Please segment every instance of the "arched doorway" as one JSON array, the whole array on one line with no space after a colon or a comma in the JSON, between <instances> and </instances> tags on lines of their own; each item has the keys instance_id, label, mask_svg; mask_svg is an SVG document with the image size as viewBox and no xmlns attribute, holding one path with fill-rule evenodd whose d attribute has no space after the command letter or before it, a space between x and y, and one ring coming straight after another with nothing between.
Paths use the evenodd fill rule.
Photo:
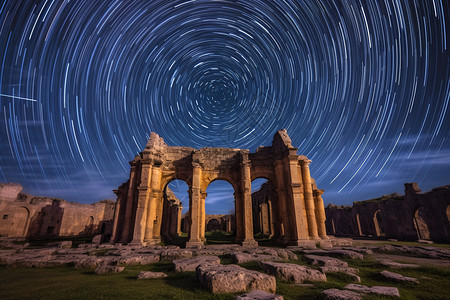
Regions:
<instances>
[{"instance_id":1,"label":"arched doorway","mask_svg":"<svg viewBox=\"0 0 450 300\"><path fill-rule=\"evenodd\" d=\"M175 179L167 183L163 192L163 207L161 229L161 236L167 244L168 243L182 244L187 240L189 229L189 187L183 180Z\"/></svg>"},{"instance_id":2,"label":"arched doorway","mask_svg":"<svg viewBox=\"0 0 450 300\"><path fill-rule=\"evenodd\" d=\"M204 206L205 212L204 220L202 223L203 236L208 244L233 243L235 238L235 191L233 186L228 181L220 179L215 179L209 183L206 189Z\"/></svg>"},{"instance_id":3,"label":"arched doorway","mask_svg":"<svg viewBox=\"0 0 450 300\"><path fill-rule=\"evenodd\" d=\"M425 221L423 215L423 208L419 208L415 211L413 219L414 227L415 227L418 239L428 240L432 239L431 238L427 223Z\"/></svg>"},{"instance_id":4,"label":"arched doorway","mask_svg":"<svg viewBox=\"0 0 450 300\"><path fill-rule=\"evenodd\" d=\"M378 236L384 236L385 234L383 227L383 222L382 217L381 210L377 210L374 215L373 217L373 221L375 230L375 235Z\"/></svg>"},{"instance_id":5,"label":"arched doorway","mask_svg":"<svg viewBox=\"0 0 450 300\"><path fill-rule=\"evenodd\" d=\"M275 221L274 212L276 212L276 205L277 205L275 188L271 182L265 178L261 177L253 180L251 185L252 195L252 205L253 227L253 231L255 239L260 242L272 238L275 232Z\"/></svg>"}]
</instances>

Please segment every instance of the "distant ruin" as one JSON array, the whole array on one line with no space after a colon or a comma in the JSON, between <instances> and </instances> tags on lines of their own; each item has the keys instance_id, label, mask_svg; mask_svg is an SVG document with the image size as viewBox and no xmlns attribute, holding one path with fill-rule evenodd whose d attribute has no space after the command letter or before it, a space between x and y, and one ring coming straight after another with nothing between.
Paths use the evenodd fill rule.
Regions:
<instances>
[{"instance_id":1,"label":"distant ruin","mask_svg":"<svg viewBox=\"0 0 450 300\"><path fill-rule=\"evenodd\" d=\"M258 148L254 154L248 150L223 148L197 148L169 146L156 133L152 133L144 149L131 163L130 178L116 190L117 200L112 238L112 242L144 245L159 243L164 235L171 235L179 230L181 222L177 223L176 230L170 224L180 217L166 210L171 206L164 203L167 198L167 185L174 179L182 180L189 186L189 212L186 226L189 230L189 239L186 245L196 247L204 244L207 225L205 207L206 189L211 182L218 179L228 181L234 188L235 206L235 228L236 242L245 245L257 245L254 236L254 216L251 192L251 182L257 178L266 178L274 188L270 197L271 204L267 211L271 217L271 234L280 244L301 246L312 241L327 239L325 227L325 213L321 196L323 191L317 189L314 181L310 176L309 166L310 160L305 156L297 156L297 148L292 146L286 130L280 130L275 135L271 146Z\"/></svg>"},{"instance_id":2,"label":"distant ruin","mask_svg":"<svg viewBox=\"0 0 450 300\"><path fill-rule=\"evenodd\" d=\"M15 237L33 239L48 239L61 237L82 236L92 236L98 234L103 234L107 239L112 230L112 224L114 213L115 202L110 200L106 200L91 204L82 204L53 198L32 196L21 192L23 187L19 184L11 184L0 184L0 236L9 237Z\"/></svg>"},{"instance_id":3,"label":"distant ruin","mask_svg":"<svg viewBox=\"0 0 450 300\"><path fill-rule=\"evenodd\" d=\"M349 236L365 236L382 237L403 240L430 240L438 242L450 242L450 186L446 186L435 188L423 194L416 183L405 183L405 195L393 194L370 200L354 202L352 207L348 206L338 206L330 204L325 210L326 214L326 226L328 234L332 235Z\"/></svg>"}]
</instances>

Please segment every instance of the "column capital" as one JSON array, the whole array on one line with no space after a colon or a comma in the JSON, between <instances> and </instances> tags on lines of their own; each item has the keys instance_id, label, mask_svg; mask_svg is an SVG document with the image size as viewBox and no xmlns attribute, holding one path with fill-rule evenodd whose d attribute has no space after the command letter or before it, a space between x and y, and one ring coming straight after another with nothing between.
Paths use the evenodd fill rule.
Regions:
<instances>
[{"instance_id":1,"label":"column capital","mask_svg":"<svg viewBox=\"0 0 450 300\"><path fill-rule=\"evenodd\" d=\"M313 193L315 197L320 197L323 193L324 195L324 190L316 189L312 191L314 192Z\"/></svg>"},{"instance_id":2,"label":"column capital","mask_svg":"<svg viewBox=\"0 0 450 300\"><path fill-rule=\"evenodd\" d=\"M311 160L310 160L305 157L305 159L299 159L300 165L303 167L308 167L311 162Z\"/></svg>"}]
</instances>

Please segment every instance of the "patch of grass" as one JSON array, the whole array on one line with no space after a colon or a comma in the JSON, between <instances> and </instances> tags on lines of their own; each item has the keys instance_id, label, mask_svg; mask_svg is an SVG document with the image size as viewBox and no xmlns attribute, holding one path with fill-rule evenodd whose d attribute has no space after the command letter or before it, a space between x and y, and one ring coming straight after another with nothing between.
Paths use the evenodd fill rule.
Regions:
<instances>
[{"instance_id":1,"label":"patch of grass","mask_svg":"<svg viewBox=\"0 0 450 300\"><path fill-rule=\"evenodd\" d=\"M216 231L212 232L207 232L205 233L206 243L207 245L220 244L233 244L234 242L235 237L233 233L229 233L222 231Z\"/></svg>"}]
</instances>

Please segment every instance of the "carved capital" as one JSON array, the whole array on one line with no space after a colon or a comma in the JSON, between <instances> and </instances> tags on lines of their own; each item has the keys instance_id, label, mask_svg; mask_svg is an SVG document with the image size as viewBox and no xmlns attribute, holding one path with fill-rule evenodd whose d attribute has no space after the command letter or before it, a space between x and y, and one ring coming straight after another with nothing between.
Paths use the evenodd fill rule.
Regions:
<instances>
[{"instance_id":1,"label":"carved capital","mask_svg":"<svg viewBox=\"0 0 450 300\"><path fill-rule=\"evenodd\" d=\"M301 159L300 161L300 165L303 167L308 167L311 162L311 160L307 159Z\"/></svg>"}]
</instances>

